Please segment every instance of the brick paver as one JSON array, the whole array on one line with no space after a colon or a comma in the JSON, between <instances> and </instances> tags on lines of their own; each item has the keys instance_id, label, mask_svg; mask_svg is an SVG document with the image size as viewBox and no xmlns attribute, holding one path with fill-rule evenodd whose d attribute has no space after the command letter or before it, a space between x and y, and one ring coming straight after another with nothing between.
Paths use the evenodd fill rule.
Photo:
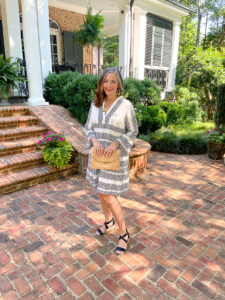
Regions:
<instances>
[{"instance_id":1,"label":"brick paver","mask_svg":"<svg viewBox=\"0 0 225 300\"><path fill-rule=\"evenodd\" d=\"M188 156L149 152L147 171L143 178L132 179L129 194L119 199L123 205L127 226L131 234L131 247L128 253L120 257L114 255L113 250L116 246L118 235L117 230L104 237L96 238L94 234L98 224L104 221L99 202L93 190L81 176L74 175L63 179L59 179L0 197L0 300L9 299L121 299L176 299L181 300L196 299L225 299L225 166L220 162L211 160L205 155L194 155Z\"/></svg>"}]
</instances>

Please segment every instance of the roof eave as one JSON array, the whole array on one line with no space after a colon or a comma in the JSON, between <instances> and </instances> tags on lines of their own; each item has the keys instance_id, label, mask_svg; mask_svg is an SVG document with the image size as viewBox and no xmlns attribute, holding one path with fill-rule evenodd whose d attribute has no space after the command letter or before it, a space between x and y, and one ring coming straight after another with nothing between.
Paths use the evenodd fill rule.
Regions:
<instances>
[{"instance_id":1,"label":"roof eave","mask_svg":"<svg viewBox=\"0 0 225 300\"><path fill-rule=\"evenodd\" d=\"M185 10L191 12L189 13L194 13L197 12L193 9L185 6L181 4L176 2L177 1L170 0L166 0L167 2L171 2L170 3L175 5Z\"/></svg>"}]
</instances>

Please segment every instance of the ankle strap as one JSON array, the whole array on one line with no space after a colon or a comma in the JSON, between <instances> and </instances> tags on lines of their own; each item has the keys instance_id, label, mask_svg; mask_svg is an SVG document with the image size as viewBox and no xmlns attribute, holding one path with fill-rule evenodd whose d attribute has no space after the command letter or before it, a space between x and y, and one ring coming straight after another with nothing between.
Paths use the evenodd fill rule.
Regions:
<instances>
[{"instance_id":1,"label":"ankle strap","mask_svg":"<svg viewBox=\"0 0 225 300\"><path fill-rule=\"evenodd\" d=\"M123 235L119 237L119 241L121 239L127 243L130 236L128 231L126 228L126 233ZM125 239L126 235L128 237L127 240Z\"/></svg>"},{"instance_id":2,"label":"ankle strap","mask_svg":"<svg viewBox=\"0 0 225 300\"><path fill-rule=\"evenodd\" d=\"M113 217L110 221L106 222L104 222L104 224L107 230L108 228L108 223L109 225L112 221L114 226L115 222L114 218Z\"/></svg>"}]
</instances>

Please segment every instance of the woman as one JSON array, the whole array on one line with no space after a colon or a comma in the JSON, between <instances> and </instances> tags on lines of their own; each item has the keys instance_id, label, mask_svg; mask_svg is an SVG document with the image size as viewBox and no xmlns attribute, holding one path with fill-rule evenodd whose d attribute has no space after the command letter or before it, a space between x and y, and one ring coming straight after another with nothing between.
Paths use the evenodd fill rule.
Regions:
<instances>
[{"instance_id":1,"label":"woman","mask_svg":"<svg viewBox=\"0 0 225 300\"><path fill-rule=\"evenodd\" d=\"M106 157L110 157L115 153L116 149L120 149L120 170L115 171L91 169L90 164L91 158L89 153L89 158L86 178L97 191L105 217L105 223L100 227L96 233L98 235L103 235L110 229L112 229L116 221L118 225L120 234L118 246L115 251L115 255L120 255L126 252L129 239L129 233L126 227L120 203L117 197L123 195L128 191L129 185L129 170L128 166L129 160L129 153L133 144L134 140L138 133L137 123L135 113L132 104L127 100L122 97L123 82L119 71L115 68L107 68L101 75L98 81L95 100L91 105L87 121L85 126L87 141L87 149L93 147L96 155L103 155Z\"/></svg>"}]
</instances>

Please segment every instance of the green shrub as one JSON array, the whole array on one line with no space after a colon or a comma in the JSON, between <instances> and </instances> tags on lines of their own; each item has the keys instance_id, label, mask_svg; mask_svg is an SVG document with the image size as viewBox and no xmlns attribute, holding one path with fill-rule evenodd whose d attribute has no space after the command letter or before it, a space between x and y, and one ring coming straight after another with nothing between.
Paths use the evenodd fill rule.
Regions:
<instances>
[{"instance_id":1,"label":"green shrub","mask_svg":"<svg viewBox=\"0 0 225 300\"><path fill-rule=\"evenodd\" d=\"M96 91L98 77L94 75L85 74L87 75L83 75L79 76L75 79L67 84L64 89L65 96L67 100L67 102L69 106L69 110L76 119L83 124L85 123L87 119L88 113L91 103L95 98L95 89Z\"/></svg>"},{"instance_id":2,"label":"green shrub","mask_svg":"<svg viewBox=\"0 0 225 300\"><path fill-rule=\"evenodd\" d=\"M131 101L132 104L135 105L139 103L140 103L146 106L159 104L161 102L160 93L160 88L156 85L154 81L146 79L142 80L140 80L133 78L126 78L124 81L124 97Z\"/></svg>"},{"instance_id":3,"label":"green shrub","mask_svg":"<svg viewBox=\"0 0 225 300\"><path fill-rule=\"evenodd\" d=\"M141 97L141 92L140 94L141 86L140 80L138 80L134 78L126 78L124 81L124 97L129 100L130 100L133 105L140 103Z\"/></svg>"},{"instance_id":4,"label":"green shrub","mask_svg":"<svg viewBox=\"0 0 225 300\"><path fill-rule=\"evenodd\" d=\"M193 91L193 87L192 89L186 88L188 87L176 86L173 92L175 97L175 102L179 103L177 104L182 104L187 102L197 100L198 98L197 92Z\"/></svg>"},{"instance_id":5,"label":"green shrub","mask_svg":"<svg viewBox=\"0 0 225 300\"><path fill-rule=\"evenodd\" d=\"M160 107L166 112L167 116L167 124L177 124L175 125L187 123L189 124L194 122L195 121L201 120L203 113L202 109L199 105L198 101L193 101L185 102L181 105L180 105L176 103L166 102L164 101L160 103Z\"/></svg>"},{"instance_id":6,"label":"green shrub","mask_svg":"<svg viewBox=\"0 0 225 300\"><path fill-rule=\"evenodd\" d=\"M160 104L160 106L165 112L167 115L169 108L170 110L171 106L173 106L173 103L164 101L163 100Z\"/></svg>"},{"instance_id":7,"label":"green shrub","mask_svg":"<svg viewBox=\"0 0 225 300\"><path fill-rule=\"evenodd\" d=\"M203 112L200 106L198 101L189 101L191 102L186 102L182 105L184 109L183 114L184 112L183 119L186 124L187 123L194 123L192 122L201 120Z\"/></svg>"},{"instance_id":8,"label":"green shrub","mask_svg":"<svg viewBox=\"0 0 225 300\"><path fill-rule=\"evenodd\" d=\"M153 132L159 129L166 124L166 114L158 105L146 107L140 104L139 104L135 107L139 128L139 132L142 134L147 134L151 132Z\"/></svg>"},{"instance_id":9,"label":"green shrub","mask_svg":"<svg viewBox=\"0 0 225 300\"><path fill-rule=\"evenodd\" d=\"M184 121L184 108L182 106L175 103L173 103L173 105L169 107L167 114L167 124L182 124Z\"/></svg>"},{"instance_id":10,"label":"green shrub","mask_svg":"<svg viewBox=\"0 0 225 300\"><path fill-rule=\"evenodd\" d=\"M159 105L161 102L160 89L155 83L153 80L145 79L141 81L141 97L142 101L145 106L155 105Z\"/></svg>"},{"instance_id":11,"label":"green shrub","mask_svg":"<svg viewBox=\"0 0 225 300\"><path fill-rule=\"evenodd\" d=\"M203 135L198 135L191 133L190 134L181 136L178 138L178 142L177 153L180 154L199 154L206 153L207 149L207 144L205 140L202 136Z\"/></svg>"},{"instance_id":12,"label":"green shrub","mask_svg":"<svg viewBox=\"0 0 225 300\"><path fill-rule=\"evenodd\" d=\"M169 128L162 128L159 130L146 136L147 135L140 135L139 138L143 139L150 142L153 151L169 152L173 153L182 154L196 154L205 153L207 149L207 141L204 137L205 130L209 130L214 127L212 122L202 123L204 122L195 122L191 124L177 125L169 125Z\"/></svg>"},{"instance_id":13,"label":"green shrub","mask_svg":"<svg viewBox=\"0 0 225 300\"><path fill-rule=\"evenodd\" d=\"M207 144L205 140L201 134L190 133L182 135L178 135L176 134L172 131L168 129L163 128L149 135L149 141L152 147L151 149L154 151L173 153L180 154L198 154L205 153L207 150Z\"/></svg>"},{"instance_id":14,"label":"green shrub","mask_svg":"<svg viewBox=\"0 0 225 300\"><path fill-rule=\"evenodd\" d=\"M77 72L75 72L68 71L58 74L52 73L45 79L44 86L44 96L46 100L47 101L51 104L58 104L63 106L67 109L69 105L67 101L67 98L65 97L64 88L67 84L75 79L79 76L81 76L81 74Z\"/></svg>"},{"instance_id":15,"label":"green shrub","mask_svg":"<svg viewBox=\"0 0 225 300\"><path fill-rule=\"evenodd\" d=\"M149 143L150 143L152 147L151 150L155 151L171 153L177 153L178 144L178 140L177 137L172 131L163 129L163 130L156 131L156 132L149 135Z\"/></svg>"}]
</instances>

